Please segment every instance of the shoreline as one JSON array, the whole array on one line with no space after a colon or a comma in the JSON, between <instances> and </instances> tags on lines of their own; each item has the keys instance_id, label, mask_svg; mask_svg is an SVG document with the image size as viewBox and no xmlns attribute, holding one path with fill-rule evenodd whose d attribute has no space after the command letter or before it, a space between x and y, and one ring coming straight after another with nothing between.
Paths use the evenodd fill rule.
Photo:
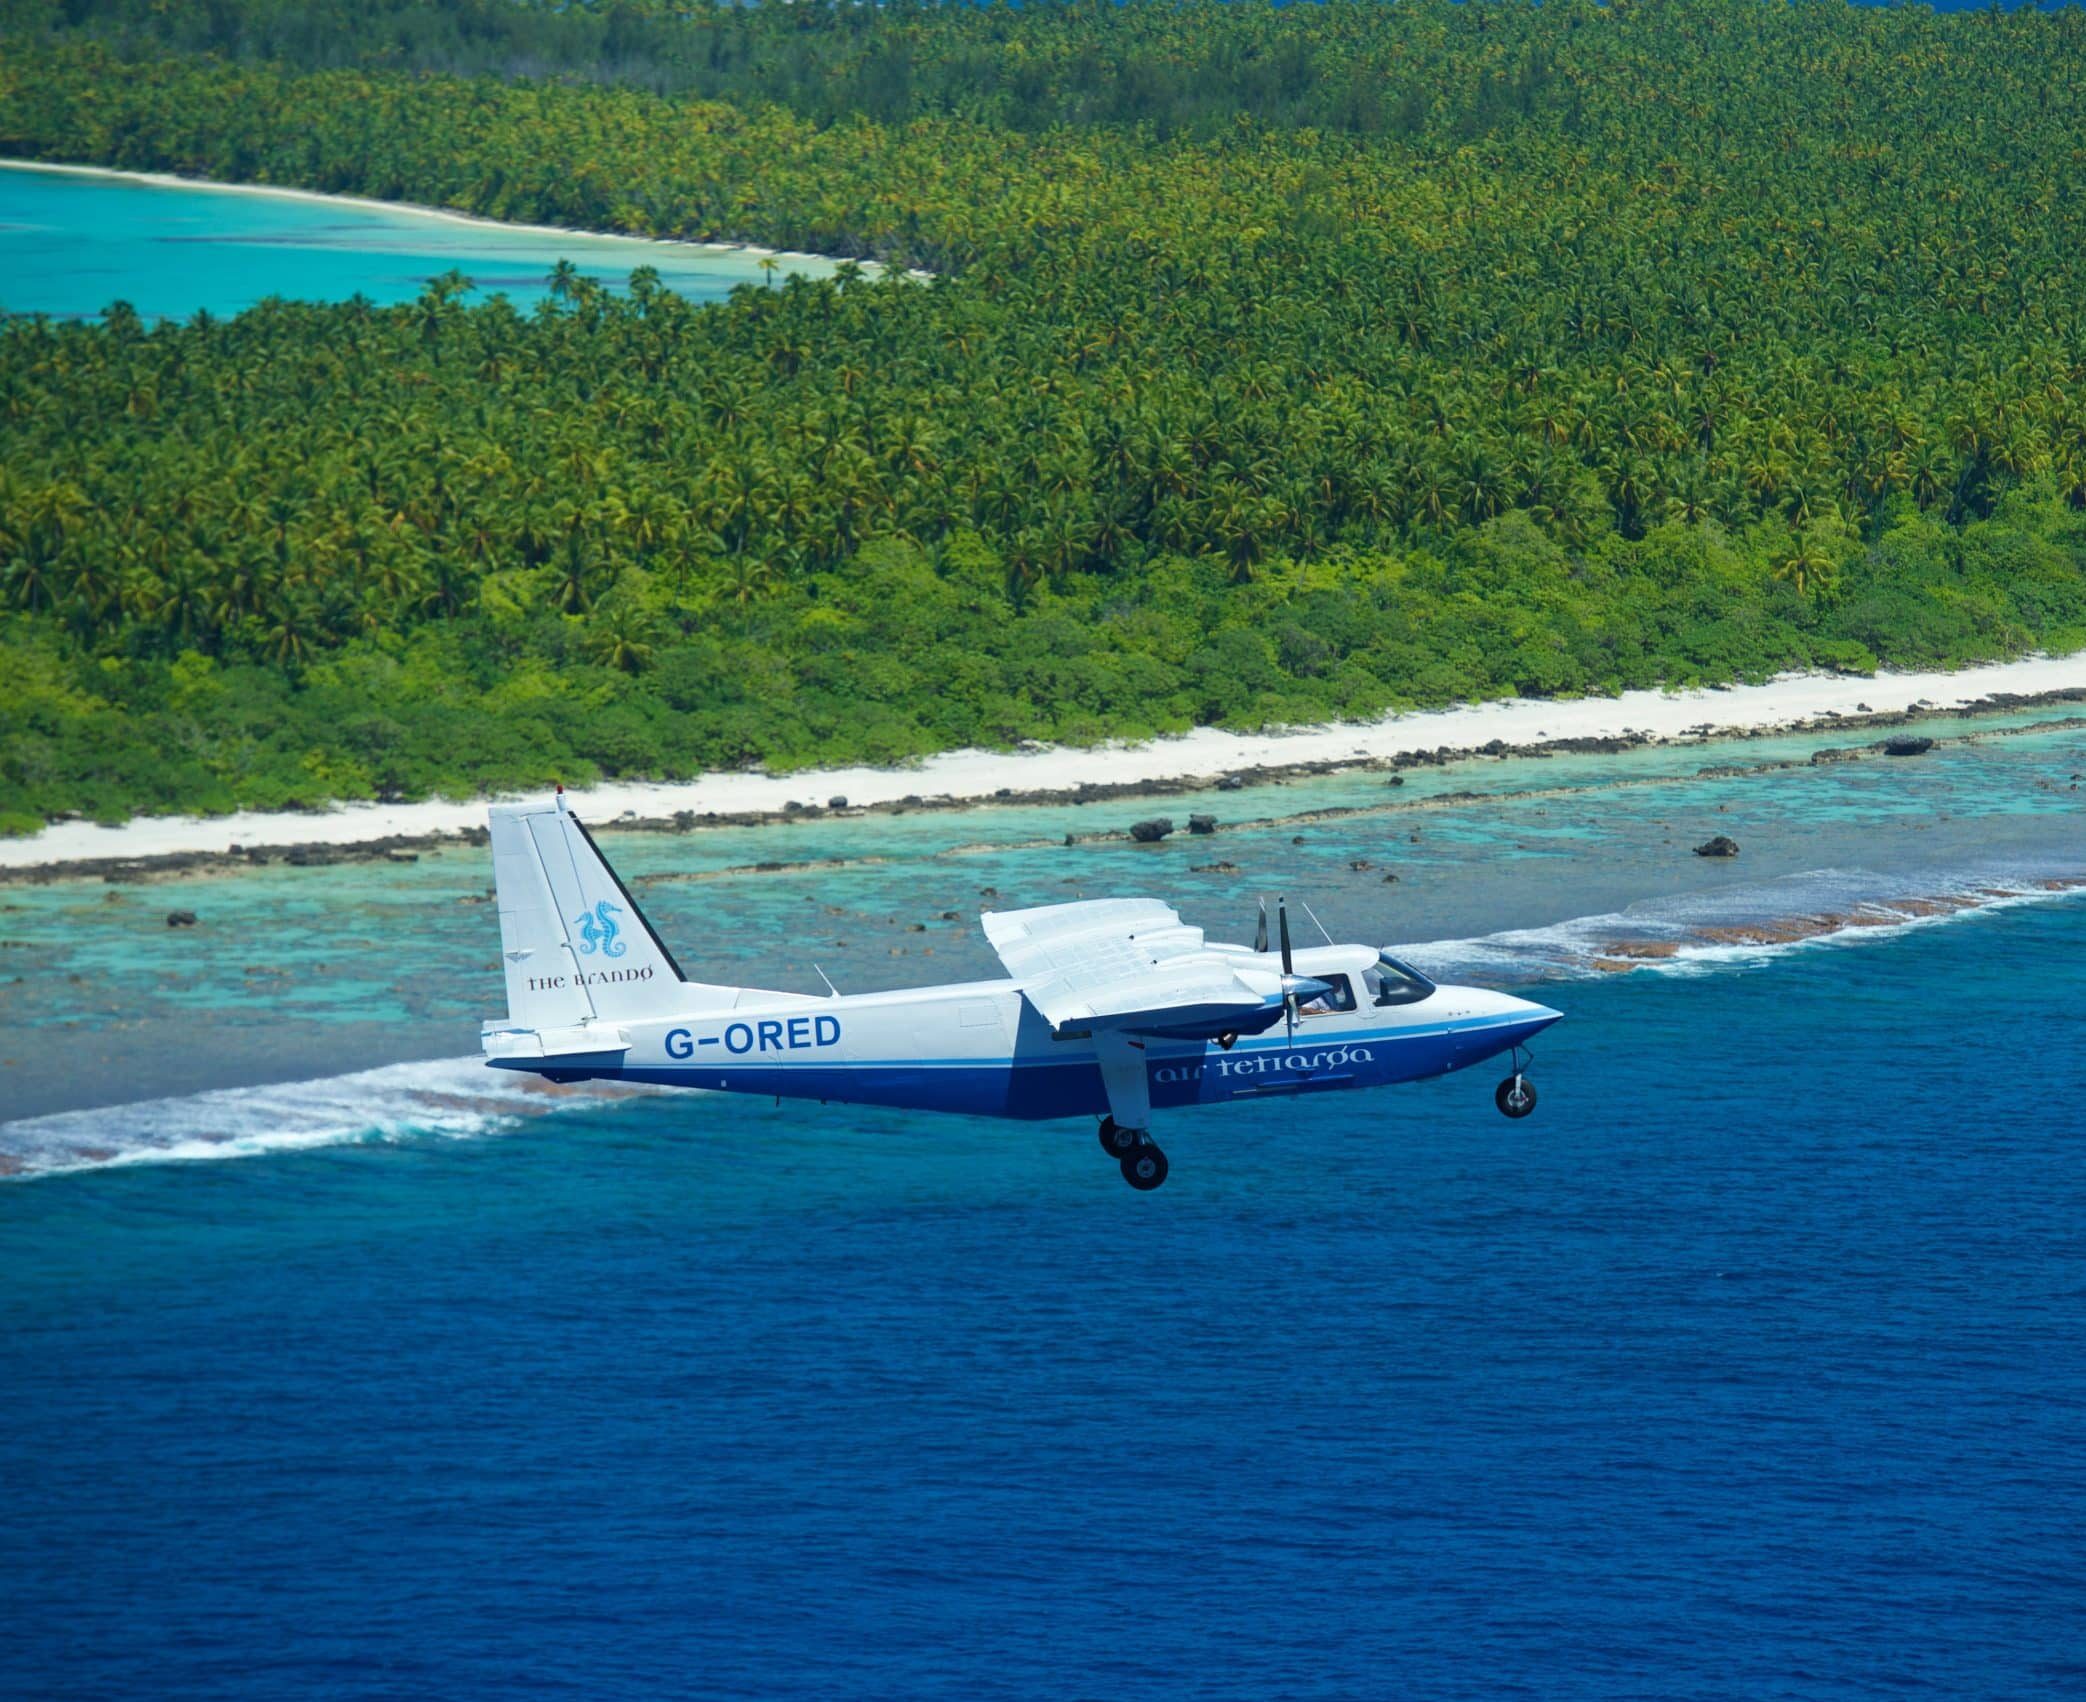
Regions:
<instances>
[{"instance_id":1,"label":"shoreline","mask_svg":"<svg viewBox=\"0 0 2086 1702\"><path fill-rule=\"evenodd\" d=\"M1919 716L1996 712L2086 700L2086 652L1958 670L1853 676L1790 674L1759 685L1631 692L1609 699L1520 699L1388 715L1378 720L1247 734L1208 729L1135 744L946 752L905 767L718 773L683 782L610 782L570 794L581 816L601 828L680 830L903 812L1148 797L1374 767L1430 766L1470 757L1705 743L1786 733L1883 729ZM240 812L222 817L143 816L112 828L81 820L56 823L31 836L0 840L0 884L235 868L284 852L286 861L374 860L483 839L485 807L496 797L394 804L346 803L306 812Z\"/></svg>"},{"instance_id":2,"label":"shoreline","mask_svg":"<svg viewBox=\"0 0 2086 1702\"><path fill-rule=\"evenodd\" d=\"M355 208L366 211L397 213L476 229L551 237L575 237L597 242L664 247L699 254L776 259L784 263L809 262L834 268L850 262L874 277L892 269L883 262L864 258L775 249L748 242L707 242L503 220L425 204L275 185L238 183L166 172L153 172L7 156L0 157L0 168L83 177L157 187L198 190ZM904 274L925 280L933 274L909 268Z\"/></svg>"}]
</instances>

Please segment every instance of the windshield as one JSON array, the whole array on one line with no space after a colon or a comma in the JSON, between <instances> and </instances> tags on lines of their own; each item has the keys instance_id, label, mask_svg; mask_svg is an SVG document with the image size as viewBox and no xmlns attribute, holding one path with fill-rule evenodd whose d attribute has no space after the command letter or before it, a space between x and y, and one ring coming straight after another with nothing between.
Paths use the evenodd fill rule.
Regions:
<instances>
[{"instance_id":1,"label":"windshield","mask_svg":"<svg viewBox=\"0 0 2086 1702\"><path fill-rule=\"evenodd\" d=\"M1394 1006L1414 1003L1426 999L1436 990L1435 984L1417 970L1386 953L1380 953L1377 964L1365 972L1364 978L1373 1004L1380 1006Z\"/></svg>"}]
</instances>

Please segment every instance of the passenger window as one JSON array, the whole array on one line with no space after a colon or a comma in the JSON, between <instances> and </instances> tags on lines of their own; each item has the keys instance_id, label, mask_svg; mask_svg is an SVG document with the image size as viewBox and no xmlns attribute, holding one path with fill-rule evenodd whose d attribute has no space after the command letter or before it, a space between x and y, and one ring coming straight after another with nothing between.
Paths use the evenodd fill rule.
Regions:
<instances>
[{"instance_id":1,"label":"passenger window","mask_svg":"<svg viewBox=\"0 0 2086 1702\"><path fill-rule=\"evenodd\" d=\"M1327 991L1312 997L1299 1007L1300 1014L1308 1016L1350 1012L1357 1008L1357 1001L1350 980L1345 975L1327 975L1314 977L1327 983Z\"/></svg>"}]
</instances>

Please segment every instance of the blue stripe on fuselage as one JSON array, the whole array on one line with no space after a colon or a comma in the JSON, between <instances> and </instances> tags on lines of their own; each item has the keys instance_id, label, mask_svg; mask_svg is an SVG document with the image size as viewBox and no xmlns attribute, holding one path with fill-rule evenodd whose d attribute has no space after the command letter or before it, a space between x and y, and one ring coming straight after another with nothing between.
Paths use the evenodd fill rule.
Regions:
<instances>
[{"instance_id":1,"label":"blue stripe on fuselage","mask_svg":"<svg viewBox=\"0 0 2086 1702\"><path fill-rule=\"evenodd\" d=\"M833 1063L814 1061L725 1061L573 1071L583 1075L660 1085L1034 1119L1099 1114L1107 1105L1097 1064L1090 1053L1061 1058L1038 1057L901 1059ZM1148 1054L1154 1107L1228 1102L1275 1093L1380 1085L1435 1076L1501 1053L1548 1025L1548 1017L1532 1020L1475 1019L1418 1030L1404 1028L1254 1043L1242 1041L1228 1054L1212 1046L1153 1046Z\"/></svg>"}]
</instances>

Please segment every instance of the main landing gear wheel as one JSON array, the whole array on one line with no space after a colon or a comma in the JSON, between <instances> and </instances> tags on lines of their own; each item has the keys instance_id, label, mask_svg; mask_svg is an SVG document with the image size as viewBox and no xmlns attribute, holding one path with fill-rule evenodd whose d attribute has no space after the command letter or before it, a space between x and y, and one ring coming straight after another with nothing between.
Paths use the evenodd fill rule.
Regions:
<instances>
[{"instance_id":1,"label":"main landing gear wheel","mask_svg":"<svg viewBox=\"0 0 2086 1702\"><path fill-rule=\"evenodd\" d=\"M1511 1119L1519 1119L1527 1116L1536 1108L1537 1097L1535 1088L1525 1075L1518 1071L1500 1082L1495 1091L1495 1103L1500 1112Z\"/></svg>"},{"instance_id":2,"label":"main landing gear wheel","mask_svg":"<svg viewBox=\"0 0 2086 1702\"><path fill-rule=\"evenodd\" d=\"M1125 1181L1138 1191L1150 1191L1159 1187L1166 1181L1169 1169L1167 1160L1162 1150L1148 1140L1122 1161L1120 1168Z\"/></svg>"},{"instance_id":3,"label":"main landing gear wheel","mask_svg":"<svg viewBox=\"0 0 2086 1702\"><path fill-rule=\"evenodd\" d=\"M1119 1125L1110 1115L1102 1119L1098 1133L1102 1149L1112 1157L1120 1161L1126 1160L1138 1147L1141 1138L1139 1132Z\"/></svg>"}]
</instances>

